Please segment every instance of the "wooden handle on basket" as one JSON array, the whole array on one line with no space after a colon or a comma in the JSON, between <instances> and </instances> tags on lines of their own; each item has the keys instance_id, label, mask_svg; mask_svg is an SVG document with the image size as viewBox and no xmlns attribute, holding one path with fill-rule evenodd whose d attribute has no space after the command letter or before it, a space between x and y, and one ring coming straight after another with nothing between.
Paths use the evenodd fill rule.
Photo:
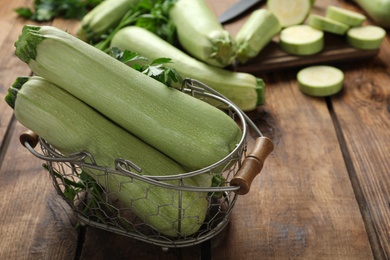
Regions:
<instances>
[{"instance_id":1,"label":"wooden handle on basket","mask_svg":"<svg viewBox=\"0 0 390 260\"><path fill-rule=\"evenodd\" d=\"M19 140L24 147L26 142L34 149L38 142L39 141L38 136L36 133L30 130L27 130L20 135Z\"/></svg>"},{"instance_id":2,"label":"wooden handle on basket","mask_svg":"<svg viewBox=\"0 0 390 260\"><path fill-rule=\"evenodd\" d=\"M260 137L256 139L256 140L253 148L251 152L244 160L242 165L235 176L230 183L231 186L240 186L240 189L236 190L235 192L240 195L243 195L249 192L251 184L254 178L259 174L263 167L264 162L268 155L273 151L274 147L273 143L269 138L265 137Z\"/></svg>"}]
</instances>

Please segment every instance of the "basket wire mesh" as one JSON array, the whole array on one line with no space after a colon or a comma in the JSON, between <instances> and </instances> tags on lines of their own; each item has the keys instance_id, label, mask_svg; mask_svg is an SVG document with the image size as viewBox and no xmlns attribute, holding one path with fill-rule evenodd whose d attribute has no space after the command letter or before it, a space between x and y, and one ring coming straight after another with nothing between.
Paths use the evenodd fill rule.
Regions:
<instances>
[{"instance_id":1,"label":"basket wire mesh","mask_svg":"<svg viewBox=\"0 0 390 260\"><path fill-rule=\"evenodd\" d=\"M242 181L247 177L238 177L247 157L247 138L253 138L251 131L258 137L263 137L262 133L250 119L235 105L225 97L201 82L186 78L179 90L225 110L242 128L242 138L233 151L224 158L205 168L181 174L162 176L140 175L142 169L133 162L119 157L115 162L117 168L113 169L97 165L92 154L84 151L64 156L42 138L35 136L35 142L40 144L41 153L36 151L31 135L21 135L20 141L32 154L46 162L44 165L52 178L54 186L59 194L75 212L80 222L84 224L126 236L142 241L160 246L164 248L189 246L201 243L217 235L228 224L232 210L240 193ZM114 196L121 190L107 190L108 185L100 185L96 180L107 179L109 175L111 179L120 176L126 176L129 183L136 182L144 186L144 194L138 198L132 198L134 205L149 199L147 195L159 189L171 190L172 198L168 196L166 204L158 205L156 215L140 216L134 213L134 209L124 205ZM182 234L182 225L185 220L185 213L189 206L185 206L182 199L186 193L195 193L198 200L207 200L207 207L204 211L205 217L193 220L200 226L195 233L187 234ZM157 230L148 224L148 218L157 217L166 207L174 207L177 211L177 217L172 225L175 235L169 235L163 230ZM187 185L187 180L202 175L206 183L214 185L203 185L195 186ZM266 148L260 147L260 160L264 160L274 147ZM263 161L255 170L255 174L249 172L249 186L251 181L261 170ZM273 143L268 141L269 147ZM120 183L119 187L127 183Z\"/></svg>"}]
</instances>

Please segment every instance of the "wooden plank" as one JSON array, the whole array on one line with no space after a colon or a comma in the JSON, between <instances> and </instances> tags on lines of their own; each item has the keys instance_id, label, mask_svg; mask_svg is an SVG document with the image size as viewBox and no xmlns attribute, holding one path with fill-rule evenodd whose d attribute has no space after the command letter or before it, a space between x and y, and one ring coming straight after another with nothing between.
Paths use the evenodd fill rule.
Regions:
<instances>
[{"instance_id":1,"label":"wooden plank","mask_svg":"<svg viewBox=\"0 0 390 260\"><path fill-rule=\"evenodd\" d=\"M258 118L256 122L274 142L275 150L268 159L260 176L255 179L250 192L239 200L232 214L231 224L226 235L214 248L213 255L216 259L255 259L260 256L264 259L286 259L290 258L309 259L373 259L371 249L362 219L339 146L335 130L324 99L313 98L303 95L298 89L295 79L295 73L287 73L280 74L270 74L263 78L269 83L267 91L267 104L250 114L252 118Z\"/></svg>"},{"instance_id":2,"label":"wooden plank","mask_svg":"<svg viewBox=\"0 0 390 260\"><path fill-rule=\"evenodd\" d=\"M267 83L266 104L249 114L274 142L276 147L274 152L268 159L260 176L255 179L252 189L245 197L240 197L232 215L230 226L224 235L213 240L213 258L218 259L258 259L287 259L291 258L308 259L373 259L370 244L345 164L334 127L325 99L313 98L302 94L298 89L295 78L296 70L277 73L259 74ZM321 1L320 5L337 4L337 1ZM227 27L232 30L238 27Z\"/></svg>"},{"instance_id":3,"label":"wooden plank","mask_svg":"<svg viewBox=\"0 0 390 260\"><path fill-rule=\"evenodd\" d=\"M161 247L120 235L119 235L106 231L88 227L86 232L85 241L82 248L81 259L92 259L96 260L115 259L140 259L144 260L155 259L163 260L176 259L201 259L201 249L200 245L183 248L171 248L167 251L163 251Z\"/></svg>"},{"instance_id":4,"label":"wooden plank","mask_svg":"<svg viewBox=\"0 0 390 260\"><path fill-rule=\"evenodd\" d=\"M342 67L346 74L346 82L342 96L331 99L334 112L341 129L340 140L346 144L345 151L347 164L356 192L360 199L362 210L365 214L368 221L368 229L371 235L372 243L378 255L384 259L390 259L390 239L389 235L390 217L389 207L390 189L390 162L389 158L390 152L390 107L389 103L390 91L390 79L389 75L390 61L390 37L387 33L386 39L382 46L379 57L364 63L352 64ZM374 221L371 226L369 221Z\"/></svg>"},{"instance_id":5,"label":"wooden plank","mask_svg":"<svg viewBox=\"0 0 390 260\"><path fill-rule=\"evenodd\" d=\"M18 142L19 134L26 129L18 123L14 124L13 111L3 100L8 88L18 76L27 76L31 74L30 68L14 55L14 43L21 32L23 25L28 21L18 18L13 10L18 7L29 5L34 1L4 0L0 2L0 13L1 17L0 24L0 55L2 62L0 66L1 89L0 94L0 135L1 149L0 164L1 168L0 181L0 194L1 198L0 207L0 233L2 237L0 244L0 259L69 259L69 255L75 255L77 246L77 230L73 227L76 223L72 213L56 193L48 174L42 168L42 161L36 158ZM28 24L35 24L29 20Z\"/></svg>"},{"instance_id":6,"label":"wooden plank","mask_svg":"<svg viewBox=\"0 0 390 260\"><path fill-rule=\"evenodd\" d=\"M364 217L371 244L377 259L390 259L390 248L388 228L390 224L390 217L388 200L390 191L390 183L389 179L390 165L389 157L390 151L390 137L388 133L390 122L389 113L390 109L388 100L390 80L388 75L390 64L390 37L388 32L377 57L363 62L340 64L341 68L346 72L346 81L350 84L345 84L343 98L333 98L332 103L336 120L340 127L339 138L343 145L343 152L354 189ZM342 7L365 14L359 7L348 2L341 2ZM366 24L375 24L368 18Z\"/></svg>"},{"instance_id":7,"label":"wooden plank","mask_svg":"<svg viewBox=\"0 0 390 260\"><path fill-rule=\"evenodd\" d=\"M17 18L14 9L25 4L25 1L19 0L11 1L5 0L0 2L0 55L2 61L0 64L0 127L0 148L3 144L5 135L13 113L11 108L5 103L4 98L7 92L8 87L14 82L17 76L22 76L29 75L30 69L14 55L15 48L14 47L14 43L21 31L23 20Z\"/></svg>"},{"instance_id":8,"label":"wooden plank","mask_svg":"<svg viewBox=\"0 0 390 260\"><path fill-rule=\"evenodd\" d=\"M26 129L17 123L13 131L12 137L3 162L1 166L0 183L0 223L0 233L2 237L0 244L0 259L67 259L75 254L77 246L77 230L74 228L75 222L73 215L63 201L56 193L53 187L51 179L48 174L42 167L42 161L36 158L18 142L19 134Z\"/></svg>"}]
</instances>

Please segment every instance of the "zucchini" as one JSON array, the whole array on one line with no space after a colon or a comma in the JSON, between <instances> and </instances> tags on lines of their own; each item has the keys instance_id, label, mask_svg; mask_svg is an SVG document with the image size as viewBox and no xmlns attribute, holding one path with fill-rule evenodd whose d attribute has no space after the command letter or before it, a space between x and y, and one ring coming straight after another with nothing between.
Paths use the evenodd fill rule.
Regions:
<instances>
[{"instance_id":1,"label":"zucchini","mask_svg":"<svg viewBox=\"0 0 390 260\"><path fill-rule=\"evenodd\" d=\"M177 34L180 45L190 54L196 58L208 64L220 67L225 67L229 65L234 61L236 50L236 46L229 32L222 27L215 14L209 8L204 0L179 0L171 9L169 13L171 19L177 30Z\"/></svg>"},{"instance_id":2,"label":"zucchini","mask_svg":"<svg viewBox=\"0 0 390 260\"><path fill-rule=\"evenodd\" d=\"M250 59L257 56L260 52L272 39L276 35L280 32L281 26L277 17L273 13L268 10L264 9L260 9L253 12L245 23L238 32L235 38L237 45L237 51L236 60L240 63L246 63Z\"/></svg>"},{"instance_id":3,"label":"zucchini","mask_svg":"<svg viewBox=\"0 0 390 260\"><path fill-rule=\"evenodd\" d=\"M115 169L115 158L127 158L142 168L141 175L163 175L178 174L186 172L179 164L157 150L135 137L100 114L86 104L52 83L41 77L19 77L8 91L6 98L7 103L14 109L16 119L22 124L46 140L66 156L72 153L86 150L91 153L99 166ZM181 192L165 188L155 187L124 175L109 172L107 178L102 172L95 170L85 171L105 188L107 194L112 195L137 215L141 219L158 231L168 236L189 235L197 231L205 218L208 205L206 194L194 192ZM183 181L187 185L199 186L201 179L196 179L205 175L188 178ZM177 202L181 196L182 206Z\"/></svg>"},{"instance_id":4,"label":"zucchini","mask_svg":"<svg viewBox=\"0 0 390 260\"><path fill-rule=\"evenodd\" d=\"M244 111L253 110L258 105L264 103L264 82L252 75L247 73L234 72L208 65L190 56L146 29L134 26L129 26L122 29L116 33L111 42L111 47L116 47L122 50L129 50L147 58L150 60L154 60L160 57L166 57L172 59L172 63L167 63L166 66L173 68L183 77L196 79L211 87L225 96L233 102Z\"/></svg>"},{"instance_id":5,"label":"zucchini","mask_svg":"<svg viewBox=\"0 0 390 260\"><path fill-rule=\"evenodd\" d=\"M350 27L350 26L344 23L339 22L330 18L314 14L311 14L308 19L308 24L314 28L327 32L339 35L344 35Z\"/></svg>"},{"instance_id":6,"label":"zucchini","mask_svg":"<svg viewBox=\"0 0 390 260\"><path fill-rule=\"evenodd\" d=\"M309 14L314 3L314 1L308 0L267 0L267 7L279 20L280 24L283 28L295 25L302 24L305 20Z\"/></svg>"},{"instance_id":7,"label":"zucchini","mask_svg":"<svg viewBox=\"0 0 390 260\"><path fill-rule=\"evenodd\" d=\"M390 29L390 0L354 0L354 2L358 4L367 14L372 20L380 26L386 28Z\"/></svg>"},{"instance_id":8,"label":"zucchini","mask_svg":"<svg viewBox=\"0 0 390 260\"><path fill-rule=\"evenodd\" d=\"M359 13L355 12L342 8L334 6L328 6L326 10L326 17L330 19L335 20L341 23L343 23L347 25L352 27L361 26L364 21L367 20L365 16Z\"/></svg>"},{"instance_id":9,"label":"zucchini","mask_svg":"<svg viewBox=\"0 0 390 260\"><path fill-rule=\"evenodd\" d=\"M311 55L319 52L323 49L324 45L324 32L316 29L308 25L304 24L302 25L296 25L285 28L281 31L280 36L280 47L286 52L295 55Z\"/></svg>"},{"instance_id":10,"label":"zucchini","mask_svg":"<svg viewBox=\"0 0 390 260\"><path fill-rule=\"evenodd\" d=\"M109 30L114 28L120 21L125 14L130 10L137 5L140 0L105 0L95 7L88 13L84 16L79 27L77 32L77 36L84 41L89 42L94 42L98 41L103 34L108 33Z\"/></svg>"},{"instance_id":11,"label":"zucchini","mask_svg":"<svg viewBox=\"0 0 390 260\"><path fill-rule=\"evenodd\" d=\"M196 170L213 164L229 155L242 138L241 128L224 112L202 101L175 89L167 87L162 83L131 68L100 50L61 30L51 26L37 26L25 25L21 34L15 44L16 48L15 54L29 66L36 75L43 77L80 99L148 144L154 147L184 166L187 170Z\"/></svg>"},{"instance_id":12,"label":"zucchini","mask_svg":"<svg viewBox=\"0 0 390 260\"><path fill-rule=\"evenodd\" d=\"M297 74L297 78L299 89L304 93L308 95L313 96L321 97L328 96L338 93L342 89L344 78L344 73L339 69L331 66L321 65L315 65L300 70Z\"/></svg>"},{"instance_id":13,"label":"zucchini","mask_svg":"<svg viewBox=\"0 0 390 260\"><path fill-rule=\"evenodd\" d=\"M347 41L352 47L365 50L370 50L379 49L386 35L386 31L382 28L378 26L368 25L366 26L355 27L348 30L346 37Z\"/></svg>"}]
</instances>

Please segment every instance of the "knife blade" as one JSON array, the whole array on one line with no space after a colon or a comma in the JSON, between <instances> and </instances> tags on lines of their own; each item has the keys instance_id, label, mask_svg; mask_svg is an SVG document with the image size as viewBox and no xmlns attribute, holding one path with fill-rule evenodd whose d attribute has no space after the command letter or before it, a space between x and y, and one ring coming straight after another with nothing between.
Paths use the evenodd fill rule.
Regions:
<instances>
[{"instance_id":1,"label":"knife blade","mask_svg":"<svg viewBox=\"0 0 390 260\"><path fill-rule=\"evenodd\" d=\"M227 10L218 17L219 22L222 24L226 23L237 17L255 5L265 0L240 0L228 8L227 9Z\"/></svg>"}]
</instances>

